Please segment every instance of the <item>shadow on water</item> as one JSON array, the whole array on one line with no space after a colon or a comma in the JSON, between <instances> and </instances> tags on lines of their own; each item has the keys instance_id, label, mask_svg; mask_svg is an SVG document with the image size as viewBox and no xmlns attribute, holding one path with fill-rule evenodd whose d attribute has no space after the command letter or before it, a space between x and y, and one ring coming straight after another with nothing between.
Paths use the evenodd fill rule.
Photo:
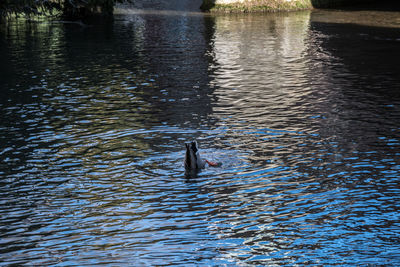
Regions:
<instances>
[{"instance_id":1,"label":"shadow on water","mask_svg":"<svg viewBox=\"0 0 400 267\"><path fill-rule=\"evenodd\" d=\"M388 97L399 97L399 91L397 90L398 80L397 78L400 74L400 68L397 62L400 55L398 48L400 40L400 28L368 26L350 23L337 23L318 21L319 15L316 13L316 21L311 22L311 30L317 33L320 33L321 49L328 53L338 61L345 66L346 70L354 78L349 80L349 87L355 88L363 91ZM386 43L384 55L379 49L382 43ZM350 36L352 37L349 43ZM341 74L346 76L346 73Z\"/></svg>"},{"instance_id":2,"label":"shadow on water","mask_svg":"<svg viewBox=\"0 0 400 267\"><path fill-rule=\"evenodd\" d=\"M355 11L364 11L368 10L375 11L400 11L400 6L398 1L394 0L366 0L368 1L362 0L346 0L342 1L338 0L329 1L323 0L312 0L312 5L316 8L338 8L342 10Z\"/></svg>"}]
</instances>

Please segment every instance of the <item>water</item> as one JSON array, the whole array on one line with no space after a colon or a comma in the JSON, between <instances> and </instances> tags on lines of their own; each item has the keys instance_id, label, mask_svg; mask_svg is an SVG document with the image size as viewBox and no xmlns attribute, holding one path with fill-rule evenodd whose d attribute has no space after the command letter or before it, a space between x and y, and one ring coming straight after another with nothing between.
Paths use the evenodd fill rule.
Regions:
<instances>
[{"instance_id":1,"label":"water","mask_svg":"<svg viewBox=\"0 0 400 267\"><path fill-rule=\"evenodd\" d=\"M285 14L239 15L205 15L194 11L194 5L180 1L169 8L164 1L157 7L163 11L138 9L146 6L118 10L114 24L83 27L77 24L15 22L1 28L0 43L0 132L0 265L77 266L110 265L146 266L181 265L355 265L380 264L396 266L400 264L399 166L400 144L400 49L399 13L385 10L316 11ZM198 139L203 157L223 163L219 168L209 167L196 175L186 176L183 167L184 141ZM352 20L349 12L355 17L370 16L372 20Z\"/></svg>"}]
</instances>

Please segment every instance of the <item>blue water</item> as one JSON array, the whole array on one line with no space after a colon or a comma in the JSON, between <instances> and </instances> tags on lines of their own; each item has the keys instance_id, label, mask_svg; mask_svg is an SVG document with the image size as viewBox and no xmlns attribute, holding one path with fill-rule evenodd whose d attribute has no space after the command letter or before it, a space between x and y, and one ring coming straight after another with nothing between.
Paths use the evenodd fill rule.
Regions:
<instances>
[{"instance_id":1,"label":"blue water","mask_svg":"<svg viewBox=\"0 0 400 267\"><path fill-rule=\"evenodd\" d=\"M0 30L0 241L0 265L55 266L144 266L185 265L213 266L334 265L381 265L396 266L400 264L399 170L400 138L400 74L399 61L400 29L384 20L399 13L394 12L370 11L376 19L373 24L342 22L346 11L322 11L253 15L209 15L191 11L192 5L160 12L145 6L118 9L113 25L91 25L39 22L31 24L16 20ZM194 175L186 175L183 166L184 142L197 139L203 157L223 164L217 168L209 167Z\"/></svg>"}]
</instances>

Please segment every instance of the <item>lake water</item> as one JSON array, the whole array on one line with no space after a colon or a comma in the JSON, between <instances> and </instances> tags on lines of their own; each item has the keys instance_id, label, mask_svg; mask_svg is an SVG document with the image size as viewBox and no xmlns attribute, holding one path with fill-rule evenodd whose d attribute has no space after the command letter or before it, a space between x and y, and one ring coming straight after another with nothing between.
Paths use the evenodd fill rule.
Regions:
<instances>
[{"instance_id":1,"label":"lake water","mask_svg":"<svg viewBox=\"0 0 400 267\"><path fill-rule=\"evenodd\" d=\"M37 22L29 24L19 21L0 27L0 265L73 266L109 265L113 266L216 265L220 266L285 265L400 265L400 12L387 10L306 11L293 13L229 15L210 15L197 12L195 3L160 1L158 6L133 6L117 9L114 23L108 25ZM195 175L185 175L183 164L185 141L198 140L203 157L222 163L219 168L208 167Z\"/></svg>"}]
</instances>

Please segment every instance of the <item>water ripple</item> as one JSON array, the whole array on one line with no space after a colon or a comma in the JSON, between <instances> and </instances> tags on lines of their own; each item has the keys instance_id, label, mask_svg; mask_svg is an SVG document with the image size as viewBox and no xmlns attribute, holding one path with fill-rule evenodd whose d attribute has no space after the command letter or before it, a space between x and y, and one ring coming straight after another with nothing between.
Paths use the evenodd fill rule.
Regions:
<instances>
[{"instance_id":1,"label":"water ripple","mask_svg":"<svg viewBox=\"0 0 400 267\"><path fill-rule=\"evenodd\" d=\"M14 21L2 36L0 69L5 73L0 101L0 261L7 265L126 265L130 266L165 265L245 266L304 265L397 265L400 261L398 240L400 225L397 204L399 200L400 139L399 135L400 101L397 92L399 85L397 30L340 23L343 13L325 11L253 15L207 15L182 11L193 3L175 2L177 11L158 12L148 3L152 10L120 10L112 27L97 25L80 30L72 25L39 23L34 26ZM221 163L218 168L208 167L192 175L185 174L183 163L185 141L198 140L202 157Z\"/></svg>"}]
</instances>

